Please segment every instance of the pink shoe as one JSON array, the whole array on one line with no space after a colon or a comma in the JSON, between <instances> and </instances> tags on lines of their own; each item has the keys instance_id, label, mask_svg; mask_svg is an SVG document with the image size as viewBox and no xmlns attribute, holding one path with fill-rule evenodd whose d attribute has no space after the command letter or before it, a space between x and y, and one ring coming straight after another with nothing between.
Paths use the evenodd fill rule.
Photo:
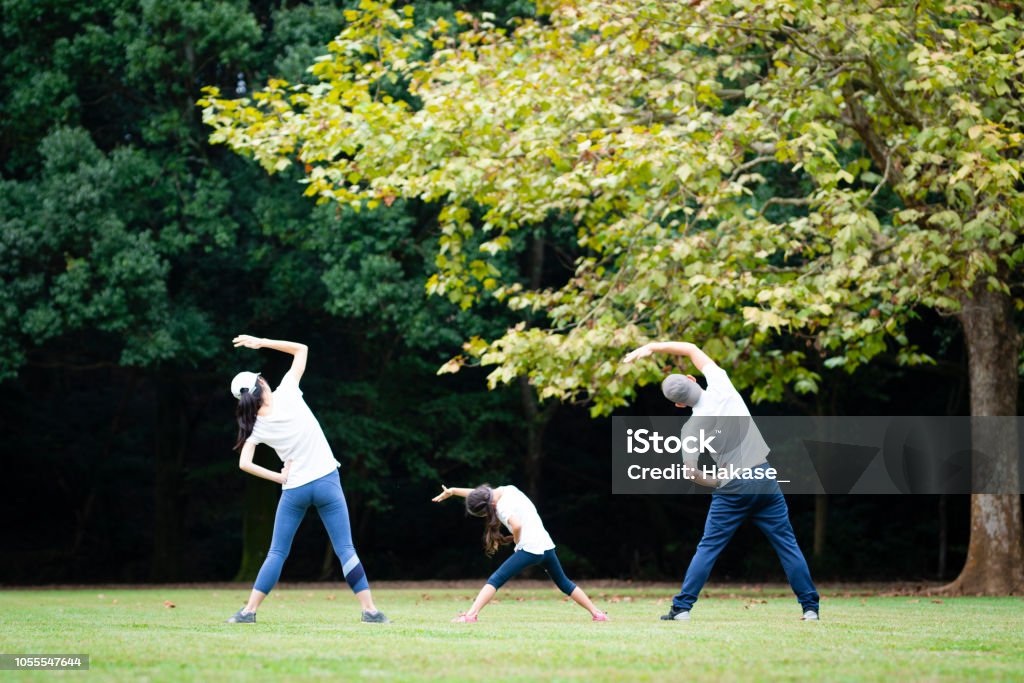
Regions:
<instances>
[{"instance_id":1,"label":"pink shoe","mask_svg":"<svg viewBox=\"0 0 1024 683\"><path fill-rule=\"evenodd\" d=\"M475 616L471 617L464 613L451 620L451 623L477 623L479 617Z\"/></svg>"},{"instance_id":2,"label":"pink shoe","mask_svg":"<svg viewBox=\"0 0 1024 683\"><path fill-rule=\"evenodd\" d=\"M610 620L606 612L600 612L597 614L592 616L592 621L597 622L606 622Z\"/></svg>"}]
</instances>

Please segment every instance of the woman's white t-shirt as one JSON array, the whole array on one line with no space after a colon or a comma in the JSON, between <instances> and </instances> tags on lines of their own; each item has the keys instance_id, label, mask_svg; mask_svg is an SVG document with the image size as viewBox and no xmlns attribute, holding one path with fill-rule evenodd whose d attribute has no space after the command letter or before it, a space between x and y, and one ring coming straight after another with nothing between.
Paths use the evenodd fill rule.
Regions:
<instances>
[{"instance_id":1,"label":"woman's white t-shirt","mask_svg":"<svg viewBox=\"0 0 1024 683\"><path fill-rule=\"evenodd\" d=\"M496 514L500 520L510 532L509 519L514 516L521 526L519 541L515 546L515 550L522 550L534 554L542 554L546 551L556 547L546 530L533 503L523 492L513 485L507 485L494 489L502 494L496 503Z\"/></svg>"},{"instance_id":2,"label":"woman's white t-shirt","mask_svg":"<svg viewBox=\"0 0 1024 683\"><path fill-rule=\"evenodd\" d=\"M293 374L288 372L273 394L273 409L271 415L257 416L252 433L246 443L265 444L274 449L282 462L292 461L288 478L282 489L290 489L298 487L320 478L338 468L340 464L334 457L324 433L317 420L303 399L303 394Z\"/></svg>"}]
</instances>

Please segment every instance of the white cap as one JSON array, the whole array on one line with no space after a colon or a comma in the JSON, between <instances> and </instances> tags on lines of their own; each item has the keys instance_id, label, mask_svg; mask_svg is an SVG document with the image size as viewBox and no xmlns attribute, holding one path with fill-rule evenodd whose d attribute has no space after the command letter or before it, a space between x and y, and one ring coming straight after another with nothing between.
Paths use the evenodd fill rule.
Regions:
<instances>
[{"instance_id":1,"label":"white cap","mask_svg":"<svg viewBox=\"0 0 1024 683\"><path fill-rule=\"evenodd\" d=\"M247 390L251 392L255 390L257 386L257 381L260 375L254 372L244 371L237 374L231 382L231 393L236 399L240 399L243 390Z\"/></svg>"}]
</instances>

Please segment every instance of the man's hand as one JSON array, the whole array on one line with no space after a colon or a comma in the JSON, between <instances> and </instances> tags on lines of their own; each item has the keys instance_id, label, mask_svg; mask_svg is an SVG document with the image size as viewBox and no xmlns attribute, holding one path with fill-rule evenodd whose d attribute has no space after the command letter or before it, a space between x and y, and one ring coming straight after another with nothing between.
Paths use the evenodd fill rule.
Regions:
<instances>
[{"instance_id":1,"label":"man's hand","mask_svg":"<svg viewBox=\"0 0 1024 683\"><path fill-rule=\"evenodd\" d=\"M291 466L292 466L292 461L290 460L284 464L284 466L281 471L280 478L280 482L283 486L287 482Z\"/></svg>"},{"instance_id":2,"label":"man's hand","mask_svg":"<svg viewBox=\"0 0 1024 683\"><path fill-rule=\"evenodd\" d=\"M263 345L264 339L251 336L252 335L238 335L232 340L235 348L242 347L253 349L260 349Z\"/></svg>"},{"instance_id":3,"label":"man's hand","mask_svg":"<svg viewBox=\"0 0 1024 683\"><path fill-rule=\"evenodd\" d=\"M640 359L646 358L654 354L650 344L645 344L645 345L631 351L623 358L622 363L628 364Z\"/></svg>"},{"instance_id":4,"label":"man's hand","mask_svg":"<svg viewBox=\"0 0 1024 683\"><path fill-rule=\"evenodd\" d=\"M451 497L454 493L452 488L447 487L442 484L442 492L433 498L432 497L432 502L441 502Z\"/></svg>"}]
</instances>

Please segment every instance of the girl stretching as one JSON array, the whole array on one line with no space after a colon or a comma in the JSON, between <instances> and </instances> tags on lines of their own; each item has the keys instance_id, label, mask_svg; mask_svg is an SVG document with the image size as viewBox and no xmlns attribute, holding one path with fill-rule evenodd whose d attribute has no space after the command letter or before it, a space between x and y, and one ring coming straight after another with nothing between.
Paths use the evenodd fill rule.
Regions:
<instances>
[{"instance_id":1,"label":"girl stretching","mask_svg":"<svg viewBox=\"0 0 1024 683\"><path fill-rule=\"evenodd\" d=\"M263 377L254 372L240 372L232 381L231 390L238 402L236 413L239 430L235 450L240 449L239 468L246 472L281 484L283 489L276 514L270 550L259 572L248 603L229 619L227 623L255 623L257 608L277 583L296 532L309 507L314 506L326 528L348 584L362 606L362 622L389 623L387 617L375 607L363 568L353 546L347 507L338 472L339 465L317 420L305 402L299 384L306 365L308 350L304 344L240 335L233 340L234 346L254 349L269 348L294 355L292 364L276 390L272 391ZM285 465L280 473L253 464L254 447L260 442L272 447Z\"/></svg>"},{"instance_id":2,"label":"girl stretching","mask_svg":"<svg viewBox=\"0 0 1024 683\"><path fill-rule=\"evenodd\" d=\"M515 486L507 485L492 489L485 484L476 488L450 488L442 485L442 493L433 498L433 502L441 502L452 496L465 497L468 514L485 519L484 549L488 556L493 555L500 545L515 541L515 552L495 571L481 590L469 610L453 619L453 623L474 623L478 621L478 614L493 597L501 586L529 566L541 565L560 590L591 614L593 621L608 621L607 615L596 608L584 591L567 578L556 555L554 543L544 527L535 507L528 497ZM511 532L511 537L501 532L502 524Z\"/></svg>"}]
</instances>

